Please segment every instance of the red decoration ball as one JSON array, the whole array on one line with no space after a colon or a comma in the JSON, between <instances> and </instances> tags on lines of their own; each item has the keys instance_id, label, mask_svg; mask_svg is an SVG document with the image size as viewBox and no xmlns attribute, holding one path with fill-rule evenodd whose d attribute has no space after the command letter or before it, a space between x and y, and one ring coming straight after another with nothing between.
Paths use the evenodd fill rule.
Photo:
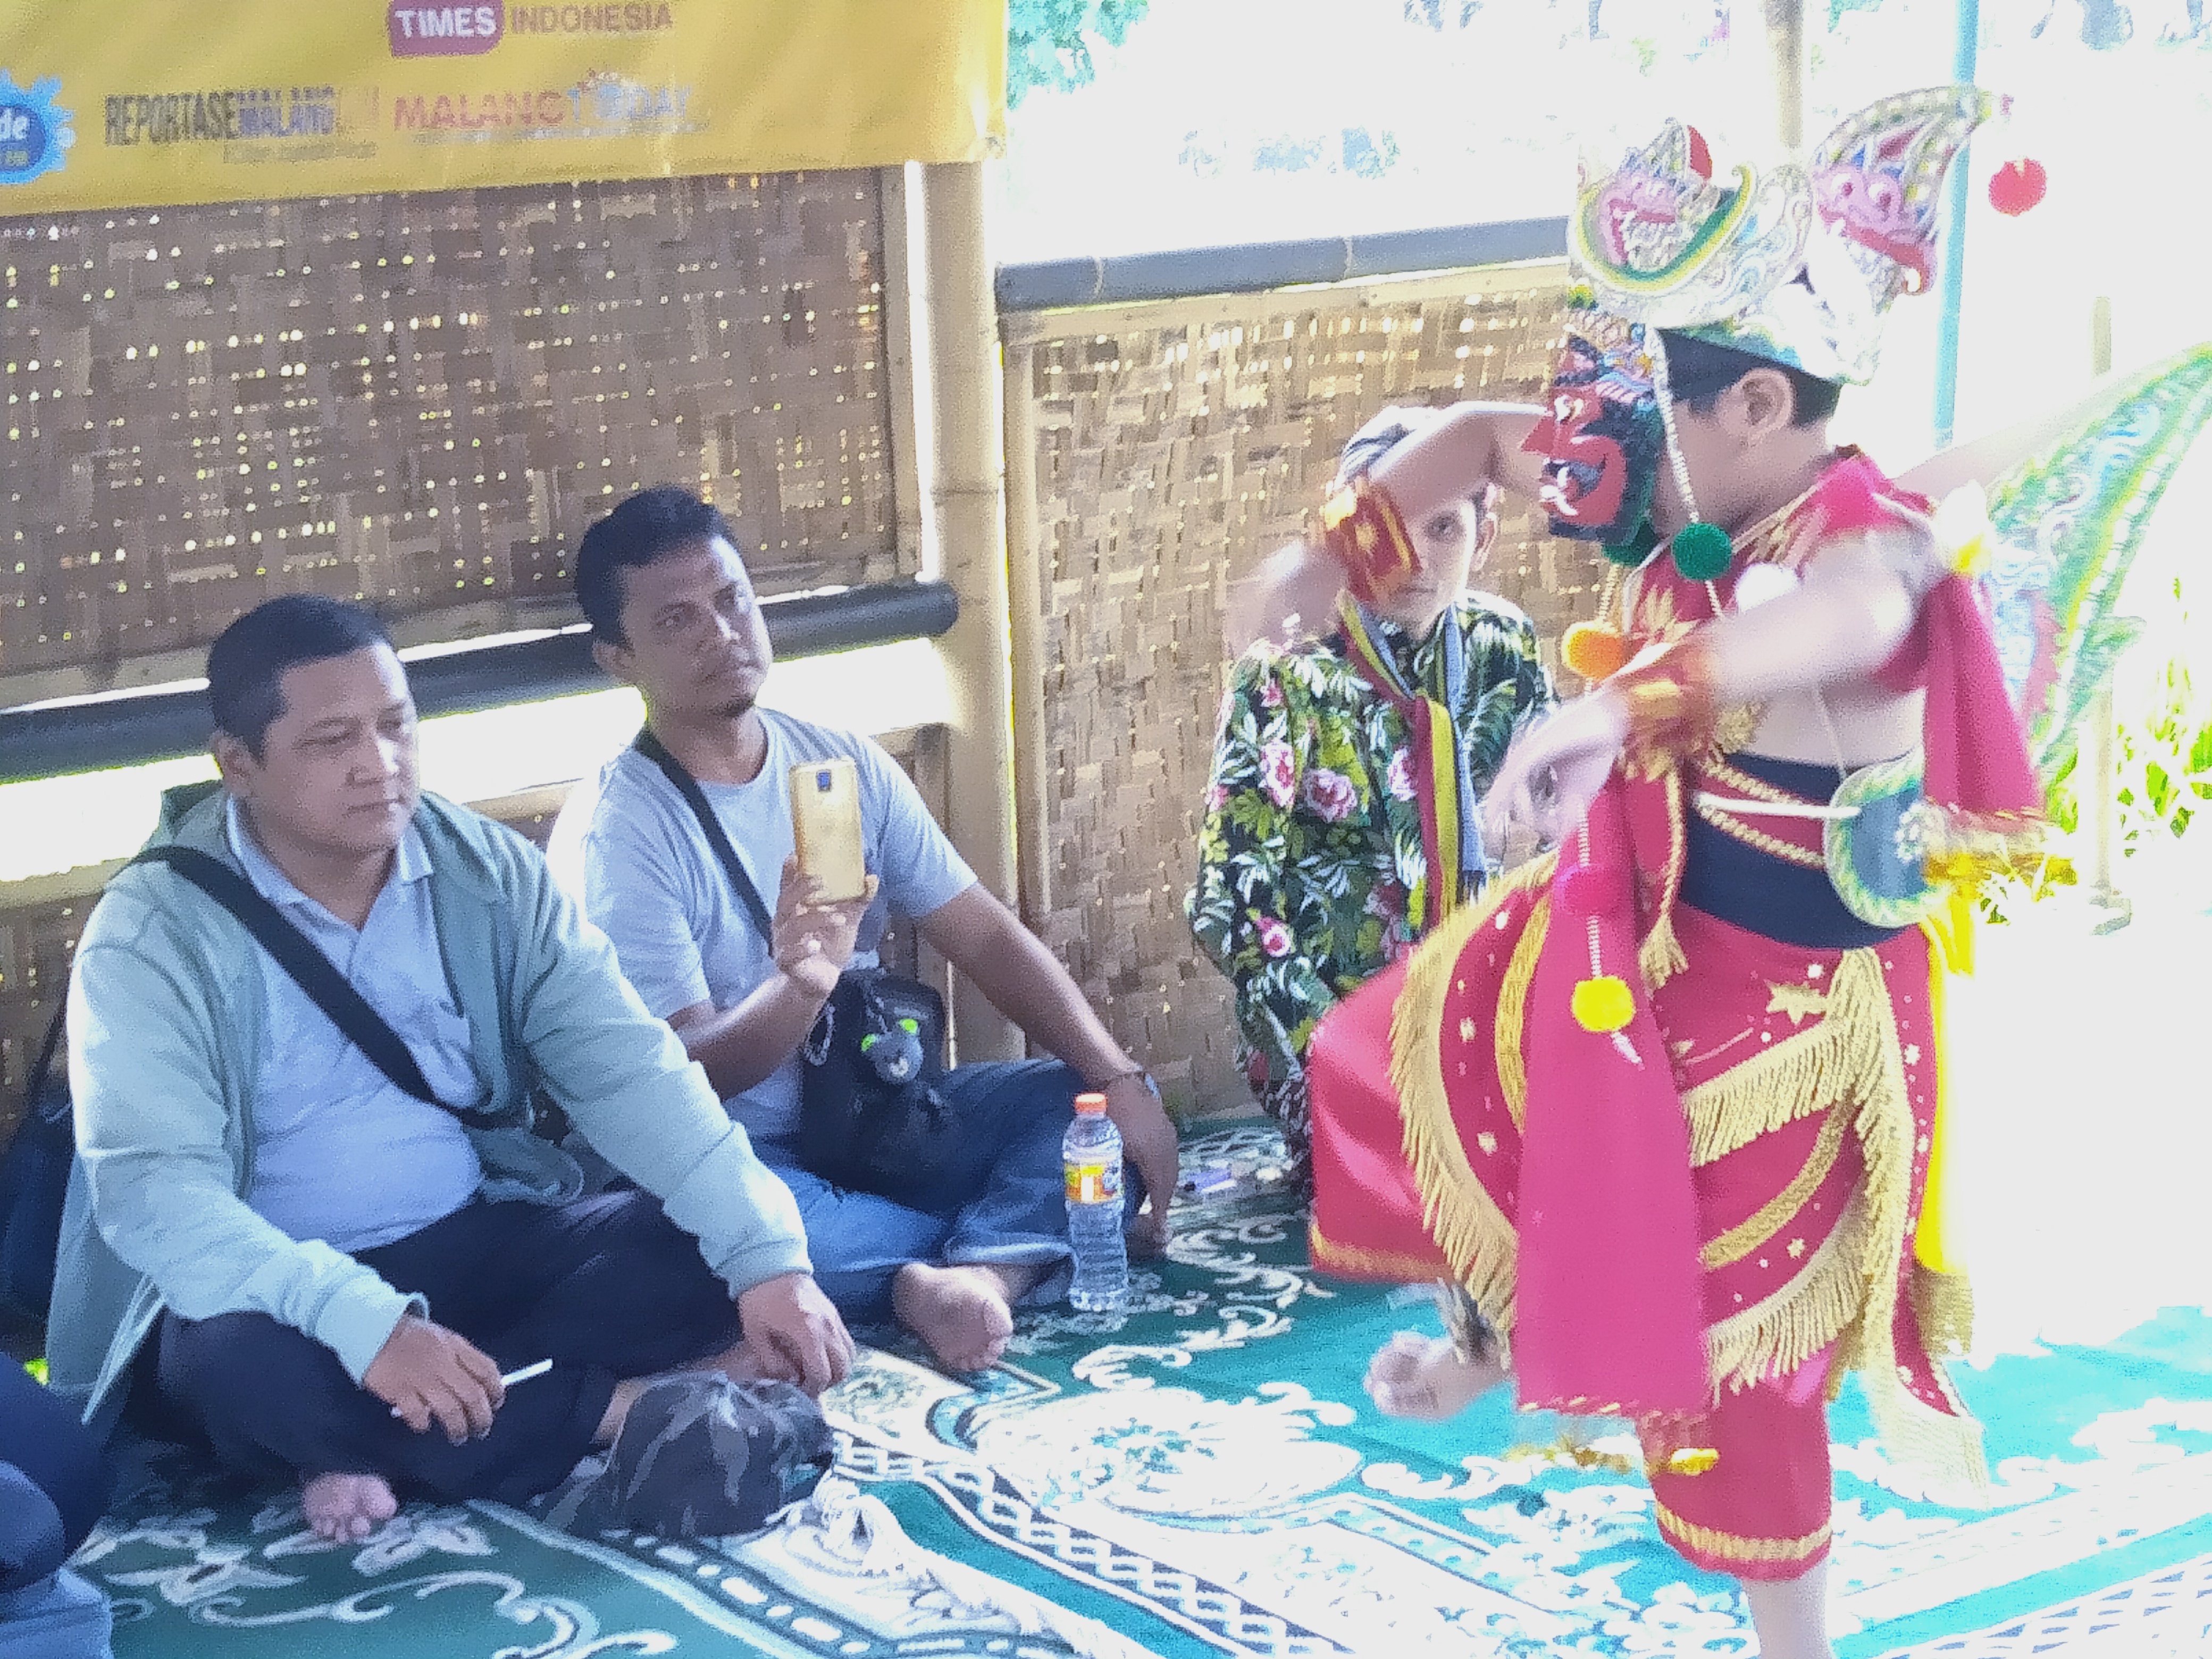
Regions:
<instances>
[{"instance_id":1,"label":"red decoration ball","mask_svg":"<svg viewBox=\"0 0 2212 1659\"><path fill-rule=\"evenodd\" d=\"M1988 188L1989 200L1996 210L2008 216L2018 216L2030 210L2043 200L2047 191L2047 172L2041 163L2031 158L2021 158L2004 163L1991 176Z\"/></svg>"}]
</instances>

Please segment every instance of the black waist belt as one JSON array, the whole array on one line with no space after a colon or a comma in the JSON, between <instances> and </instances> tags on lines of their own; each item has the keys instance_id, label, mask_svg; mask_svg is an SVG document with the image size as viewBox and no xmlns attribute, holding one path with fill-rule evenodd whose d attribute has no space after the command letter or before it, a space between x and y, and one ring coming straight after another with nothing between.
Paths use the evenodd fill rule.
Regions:
<instances>
[{"instance_id":1,"label":"black waist belt","mask_svg":"<svg viewBox=\"0 0 2212 1659\"><path fill-rule=\"evenodd\" d=\"M1816 949L1863 948L1883 944L1905 930L1874 927L1846 909L1824 870L1799 866L1738 839L1692 811L1686 813L1686 861L1679 901L1721 921L1778 941ZM1729 764L1769 785L1812 801L1826 801L1839 781L1836 768L1740 753L1729 757Z\"/></svg>"}]
</instances>

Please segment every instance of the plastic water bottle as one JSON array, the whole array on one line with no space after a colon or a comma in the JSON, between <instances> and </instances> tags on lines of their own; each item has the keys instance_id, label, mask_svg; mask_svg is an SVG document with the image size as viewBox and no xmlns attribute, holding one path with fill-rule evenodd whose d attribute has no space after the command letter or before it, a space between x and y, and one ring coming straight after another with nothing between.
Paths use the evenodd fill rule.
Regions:
<instances>
[{"instance_id":1,"label":"plastic water bottle","mask_svg":"<svg viewBox=\"0 0 2212 1659\"><path fill-rule=\"evenodd\" d=\"M1113 1312L1122 1308L1128 1289L1127 1253L1124 1237L1123 1154L1120 1133L1107 1115L1104 1095L1087 1092L1075 1100L1076 1115L1063 1139L1063 1161L1069 1237L1073 1257L1069 1302L1080 1312Z\"/></svg>"}]
</instances>

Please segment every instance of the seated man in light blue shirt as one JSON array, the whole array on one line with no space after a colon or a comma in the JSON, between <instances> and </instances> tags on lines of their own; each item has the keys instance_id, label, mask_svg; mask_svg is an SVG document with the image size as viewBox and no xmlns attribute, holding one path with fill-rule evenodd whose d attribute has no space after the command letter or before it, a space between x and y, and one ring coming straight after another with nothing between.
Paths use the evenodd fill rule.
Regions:
<instances>
[{"instance_id":1,"label":"seated man in light blue shirt","mask_svg":"<svg viewBox=\"0 0 2212 1659\"><path fill-rule=\"evenodd\" d=\"M589 915L606 933L647 1008L668 1019L767 1161L793 1189L823 1287L849 1319L898 1318L951 1371L981 1370L1004 1352L1016 1302L1059 1295L1068 1254L1059 1146L1079 1091L1101 1091L1151 1202L1135 1226L1138 1245L1161 1248L1176 1171L1175 1132L1142 1069L1109 1036L1063 968L960 860L908 780L878 744L755 706L772 658L764 625L728 523L687 491L663 487L629 497L585 536L575 562L578 592L602 666L643 694L649 730L699 785L773 918L769 938L750 921L678 787L644 754L628 749L570 799L554 836L555 864L583 884ZM957 1066L939 1086L961 1127L965 1163L927 1196L907 1202L839 1188L801 1166L797 1147L802 1066L799 1054L845 965L871 963L888 908L915 917L922 936L1056 1061ZM787 774L793 764L838 756L856 763L868 868L881 884L871 904L815 906L795 864Z\"/></svg>"},{"instance_id":2,"label":"seated man in light blue shirt","mask_svg":"<svg viewBox=\"0 0 2212 1659\"><path fill-rule=\"evenodd\" d=\"M208 664L222 789L172 792L154 842L252 884L388 1026L415 1064L373 1061L230 911L175 869L141 861L117 877L88 919L73 964L68 1023L79 1156L65 1213L48 1340L54 1389L104 1429L136 1389L235 1468L300 1480L307 1520L327 1538L360 1538L395 1512L397 1486L520 1503L550 1492L618 1435L654 1379L682 1372L684 1390L730 1387L723 1376L777 1377L819 1392L849 1366L850 1339L812 1279L796 1209L663 1024L641 1008L607 946L519 836L418 789L415 712L403 668L380 623L358 605L292 595L249 611L216 641ZM585 1200L574 1160L529 1130L533 1091L547 1094L641 1190ZM502 1372L552 1364L509 1395Z\"/></svg>"}]
</instances>

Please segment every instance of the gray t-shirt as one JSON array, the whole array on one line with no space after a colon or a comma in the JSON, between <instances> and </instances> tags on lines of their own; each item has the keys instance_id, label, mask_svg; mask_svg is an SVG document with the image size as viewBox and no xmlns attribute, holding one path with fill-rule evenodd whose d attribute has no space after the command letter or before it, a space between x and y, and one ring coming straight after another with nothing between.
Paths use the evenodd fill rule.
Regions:
<instances>
[{"instance_id":1,"label":"gray t-shirt","mask_svg":"<svg viewBox=\"0 0 2212 1659\"><path fill-rule=\"evenodd\" d=\"M684 799L653 762L628 748L571 793L556 824L549 853L557 876L581 896L588 917L612 939L623 969L651 1012L660 1018L706 1001L722 1010L735 1006L775 972L770 945L751 922ZM765 906L775 909L783 863L793 849L787 775L793 765L840 757L855 762L868 869L880 880L880 891L859 931L855 964L871 966L890 911L924 918L974 884L976 879L936 823L909 779L875 741L763 709L769 750L760 774L746 785L701 784ZM790 1141L797 1129L801 1063L795 1056L763 1082L726 1103L757 1145Z\"/></svg>"},{"instance_id":2,"label":"gray t-shirt","mask_svg":"<svg viewBox=\"0 0 2212 1659\"><path fill-rule=\"evenodd\" d=\"M255 1169L246 1202L264 1218L296 1240L319 1239L348 1254L392 1243L454 1212L472 1198L483 1180L478 1158L459 1121L451 1112L416 1099L387 1079L265 951L258 951L269 1017L254 1117ZM434 1093L458 1108L479 1104L487 1092L475 1069L471 1022L459 1010L447 976L432 908L430 863L420 832L410 824L402 839L392 872L360 930L353 928L289 881L252 839L234 799L227 808L228 843L252 884L310 939L405 1042Z\"/></svg>"}]
</instances>

